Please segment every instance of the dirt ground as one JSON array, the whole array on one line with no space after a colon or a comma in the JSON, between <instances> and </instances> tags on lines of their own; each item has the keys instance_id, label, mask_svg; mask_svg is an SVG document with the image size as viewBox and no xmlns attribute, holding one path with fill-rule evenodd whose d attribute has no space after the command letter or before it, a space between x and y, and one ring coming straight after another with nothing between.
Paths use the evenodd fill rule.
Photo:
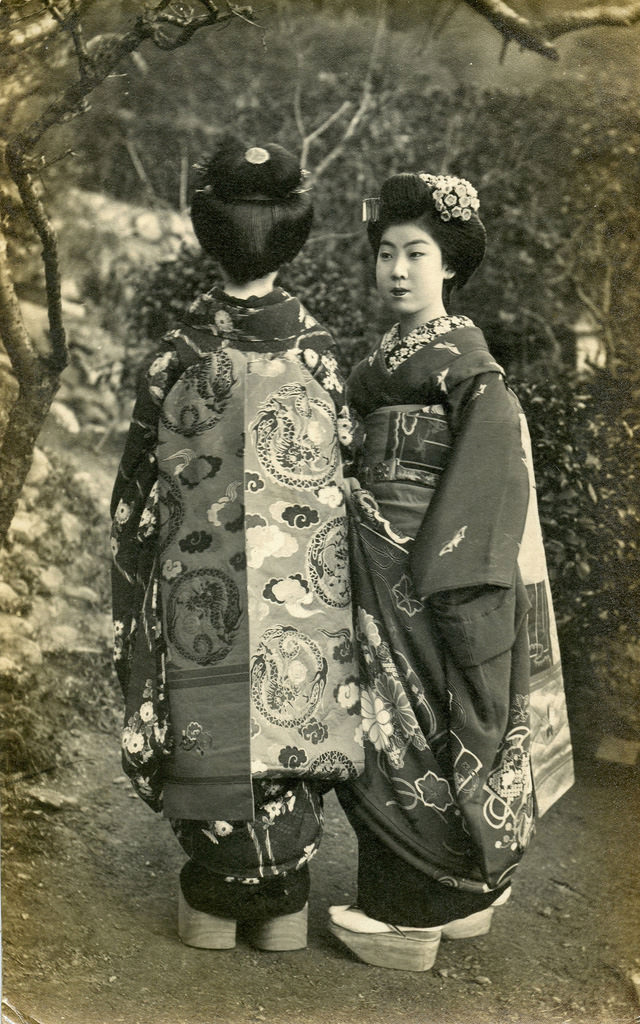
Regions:
<instances>
[{"instance_id":1,"label":"dirt ground","mask_svg":"<svg viewBox=\"0 0 640 1024\"><path fill-rule=\"evenodd\" d=\"M181 946L176 934L176 886L182 855L167 823L143 806L120 773L116 736L76 728L69 756L72 762L46 781L22 780L14 785L3 826L4 1021L22 1024L21 1014L42 1024L350 1024L500 1024L508 1022L580 1024L629 1024L640 1019L640 1002L631 978L640 968L640 800L637 769L583 764L575 787L540 821L537 837L517 876L512 902L496 914L492 931L481 939L443 943L433 970L424 974L387 971L362 964L341 949L326 931L327 906L355 896L355 843L334 796L327 798L327 833L314 864L309 943L306 951L266 954L244 946L220 953Z\"/></svg>"},{"instance_id":2,"label":"dirt ground","mask_svg":"<svg viewBox=\"0 0 640 1024\"><path fill-rule=\"evenodd\" d=\"M33 699L45 721L56 696L64 702L55 727L64 733L63 753L53 771L7 777L3 794L2 846L3 1024L307 1024L629 1024L640 1017L640 933L640 768L580 758L575 787L540 821L534 843L515 878L513 900L496 914L491 932L481 939L442 943L434 969L422 975L365 966L343 950L327 931L327 906L355 898L355 841L333 794L327 798L327 832L313 866L308 949L290 953L261 953L240 943L234 951L214 952L183 947L176 935L177 879L183 856L167 822L155 815L135 796L120 770L118 739L118 698L108 681L108 661L94 664L93 684L85 666L107 613L103 607L79 619L66 604L47 596L38 605L44 612L56 606L64 628L79 631L85 654L46 655L35 671ZM70 601L83 599L82 582L95 586L107 569L106 555L96 551L92 580L87 581L86 540L70 553L60 572L72 587ZM106 535L106 501L115 463L106 457L87 461L87 452L78 452L78 466L90 469L103 504L95 519L96 538ZM41 636L73 637L58 623L41 626ZM92 703L106 713L79 714L79 705ZM50 545L44 553L49 561L59 549Z\"/></svg>"}]
</instances>

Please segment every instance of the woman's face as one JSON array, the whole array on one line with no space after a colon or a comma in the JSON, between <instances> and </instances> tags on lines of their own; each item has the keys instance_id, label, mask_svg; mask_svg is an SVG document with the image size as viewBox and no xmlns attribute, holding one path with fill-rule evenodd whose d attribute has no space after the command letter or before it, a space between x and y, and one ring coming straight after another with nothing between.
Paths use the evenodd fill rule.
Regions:
<instances>
[{"instance_id":1,"label":"woman's face","mask_svg":"<svg viewBox=\"0 0 640 1024\"><path fill-rule=\"evenodd\" d=\"M378 290L383 300L399 319L402 333L406 334L419 325L446 313L442 298L443 282L455 275L444 264L441 250L438 244L420 222L406 222L389 226L384 231L378 252L376 267L376 278Z\"/></svg>"}]
</instances>

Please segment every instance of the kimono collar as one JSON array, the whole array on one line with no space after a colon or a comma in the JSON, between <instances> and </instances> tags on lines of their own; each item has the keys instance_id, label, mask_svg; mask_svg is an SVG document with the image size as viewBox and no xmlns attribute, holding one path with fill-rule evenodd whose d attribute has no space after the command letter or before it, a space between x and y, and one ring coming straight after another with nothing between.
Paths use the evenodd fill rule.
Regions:
<instances>
[{"instance_id":1,"label":"kimono collar","mask_svg":"<svg viewBox=\"0 0 640 1024\"><path fill-rule=\"evenodd\" d=\"M295 346L296 341L304 329L315 323L299 300L280 288L276 288L265 296L242 299L230 296L217 287L198 297L190 307L188 318L189 326L204 329L221 341L238 348L246 347L260 350L277 351Z\"/></svg>"}]
</instances>

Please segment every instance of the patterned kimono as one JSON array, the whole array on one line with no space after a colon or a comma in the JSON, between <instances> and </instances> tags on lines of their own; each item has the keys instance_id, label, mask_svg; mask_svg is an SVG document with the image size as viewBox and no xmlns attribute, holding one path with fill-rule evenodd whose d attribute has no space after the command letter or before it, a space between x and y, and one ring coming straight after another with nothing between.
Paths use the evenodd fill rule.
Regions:
<instances>
[{"instance_id":1,"label":"patterned kimono","mask_svg":"<svg viewBox=\"0 0 640 1024\"><path fill-rule=\"evenodd\" d=\"M125 725L122 737L123 766L144 801L170 818L185 851L218 874L237 879L263 878L297 868L316 852L322 825L321 791L360 772L364 756L350 708L357 704L340 439L349 441L350 424L329 336L294 297L277 288L263 299L234 300L216 289L195 301L185 326L170 333L140 378L132 424L112 497L113 599L116 666L125 697Z\"/></svg>"},{"instance_id":2,"label":"patterned kimono","mask_svg":"<svg viewBox=\"0 0 640 1024\"><path fill-rule=\"evenodd\" d=\"M572 762L556 630L538 519L528 431L520 406L488 351L483 335L467 318L443 316L400 338L397 326L387 333L371 357L357 365L348 381L348 401L364 420L364 438L355 464L358 481L351 498L352 573L360 671L365 773L337 790L358 835L360 851L358 904L372 917L418 927L440 924L486 906L506 887L532 836L536 808L541 814L573 783Z\"/></svg>"}]
</instances>

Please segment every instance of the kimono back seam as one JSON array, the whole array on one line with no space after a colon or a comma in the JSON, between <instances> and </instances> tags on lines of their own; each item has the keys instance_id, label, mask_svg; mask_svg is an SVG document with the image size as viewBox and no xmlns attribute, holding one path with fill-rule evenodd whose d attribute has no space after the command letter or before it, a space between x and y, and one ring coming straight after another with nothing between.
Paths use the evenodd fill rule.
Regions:
<instances>
[{"instance_id":1,"label":"kimono back seam","mask_svg":"<svg viewBox=\"0 0 640 1024\"><path fill-rule=\"evenodd\" d=\"M353 777L362 769L363 752L354 727L353 707L338 699L342 688L358 691L354 668L345 512L335 399L341 388L328 336L297 300L278 290L264 308L229 304L218 292L200 298L197 322L170 335L171 349L151 364L147 388L160 399L154 445L158 468L155 499L157 562L154 630L162 648L156 680L132 685L138 694L128 706L128 739L140 744L140 718L154 718L162 707L167 724L166 742L132 751L131 774L149 775L150 765L162 761L162 806L167 817L186 819L252 818L252 778L298 776L331 782ZM177 354L181 372L168 373Z\"/></svg>"}]
</instances>

